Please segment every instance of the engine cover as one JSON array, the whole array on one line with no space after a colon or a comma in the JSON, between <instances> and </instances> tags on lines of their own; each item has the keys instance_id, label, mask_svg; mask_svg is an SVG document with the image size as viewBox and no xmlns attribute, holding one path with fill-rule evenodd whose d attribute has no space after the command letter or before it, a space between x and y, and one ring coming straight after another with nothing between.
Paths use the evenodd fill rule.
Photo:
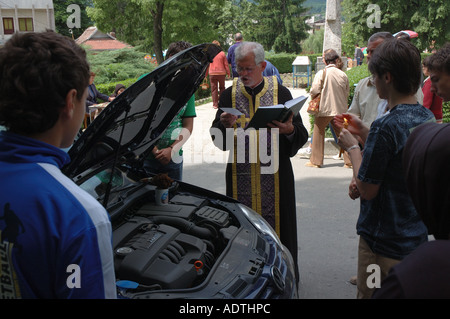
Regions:
<instances>
[{"instance_id":1,"label":"engine cover","mask_svg":"<svg viewBox=\"0 0 450 319\"><path fill-rule=\"evenodd\" d=\"M145 217L135 217L115 230L113 236L114 241L115 265L116 276L118 280L131 280L143 285L160 285L162 289L176 289L190 287L200 274L193 264L199 261L205 262L206 245L201 239L181 232L177 228L162 224L158 226Z\"/></svg>"}]
</instances>

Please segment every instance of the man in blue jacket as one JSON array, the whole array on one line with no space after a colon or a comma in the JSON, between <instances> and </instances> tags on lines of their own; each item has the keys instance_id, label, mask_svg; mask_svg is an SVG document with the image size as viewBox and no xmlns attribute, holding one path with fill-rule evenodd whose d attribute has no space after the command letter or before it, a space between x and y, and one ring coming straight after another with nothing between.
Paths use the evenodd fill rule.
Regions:
<instances>
[{"instance_id":1,"label":"man in blue jacket","mask_svg":"<svg viewBox=\"0 0 450 319\"><path fill-rule=\"evenodd\" d=\"M235 49L242 43L243 39L243 37L241 33L237 33L235 36L235 44L234 44L228 49L227 58L228 63L231 65L232 77L235 78L239 77L239 75L236 69L235 54Z\"/></svg>"},{"instance_id":2,"label":"man in blue jacket","mask_svg":"<svg viewBox=\"0 0 450 319\"><path fill-rule=\"evenodd\" d=\"M112 232L109 218L106 211L97 201L64 175L60 169L71 160L62 149L72 144L84 118L89 74L89 68L84 51L71 39L53 32L32 33L16 33L0 50L0 125L7 129L0 134L0 298L116 298L115 280L111 239Z\"/></svg>"}]
</instances>

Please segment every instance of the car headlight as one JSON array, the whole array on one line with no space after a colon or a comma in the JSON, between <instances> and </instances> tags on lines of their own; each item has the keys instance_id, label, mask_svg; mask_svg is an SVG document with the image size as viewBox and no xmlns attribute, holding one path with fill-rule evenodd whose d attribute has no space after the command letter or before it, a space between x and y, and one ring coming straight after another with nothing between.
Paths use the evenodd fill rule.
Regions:
<instances>
[{"instance_id":1,"label":"car headlight","mask_svg":"<svg viewBox=\"0 0 450 319\"><path fill-rule=\"evenodd\" d=\"M247 218L260 232L269 236L278 244L280 248L284 248L278 236L274 230L273 229L262 216L252 209L242 204L238 204L244 214Z\"/></svg>"}]
</instances>

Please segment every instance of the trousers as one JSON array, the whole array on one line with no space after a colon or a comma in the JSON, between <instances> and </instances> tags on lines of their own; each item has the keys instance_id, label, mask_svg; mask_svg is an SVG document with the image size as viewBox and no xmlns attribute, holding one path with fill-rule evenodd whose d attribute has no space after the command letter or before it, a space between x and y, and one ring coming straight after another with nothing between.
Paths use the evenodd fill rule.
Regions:
<instances>
[{"instance_id":1,"label":"trousers","mask_svg":"<svg viewBox=\"0 0 450 319\"><path fill-rule=\"evenodd\" d=\"M213 103L213 107L216 108L218 107L218 103L220 95L225 89L225 83L226 75L210 75L211 92Z\"/></svg>"},{"instance_id":2,"label":"trousers","mask_svg":"<svg viewBox=\"0 0 450 319\"><path fill-rule=\"evenodd\" d=\"M372 251L364 239L360 236L358 251L357 287L357 299L370 299L376 288L377 280L380 284L383 279L387 276L391 268L400 262L400 260L385 257ZM379 273L376 272L379 268ZM377 268L373 268L374 265ZM380 278L377 278L378 274Z\"/></svg>"}]
</instances>

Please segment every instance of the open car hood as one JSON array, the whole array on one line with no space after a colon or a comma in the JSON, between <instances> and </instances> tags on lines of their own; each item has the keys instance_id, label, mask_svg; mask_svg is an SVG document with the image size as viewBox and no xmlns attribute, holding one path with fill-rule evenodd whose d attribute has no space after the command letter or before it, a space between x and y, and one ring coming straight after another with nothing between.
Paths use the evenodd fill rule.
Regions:
<instances>
[{"instance_id":1,"label":"open car hood","mask_svg":"<svg viewBox=\"0 0 450 319\"><path fill-rule=\"evenodd\" d=\"M156 69L132 85L109 104L87 128L74 144L69 151L71 161L62 171L79 185L99 172L106 169L114 171L116 167L130 161L142 161L152 149L155 144L181 109L188 101L198 88L204 77L209 64L220 51L219 47L213 44L202 44L190 48L181 52L167 60Z\"/></svg>"}]
</instances>

